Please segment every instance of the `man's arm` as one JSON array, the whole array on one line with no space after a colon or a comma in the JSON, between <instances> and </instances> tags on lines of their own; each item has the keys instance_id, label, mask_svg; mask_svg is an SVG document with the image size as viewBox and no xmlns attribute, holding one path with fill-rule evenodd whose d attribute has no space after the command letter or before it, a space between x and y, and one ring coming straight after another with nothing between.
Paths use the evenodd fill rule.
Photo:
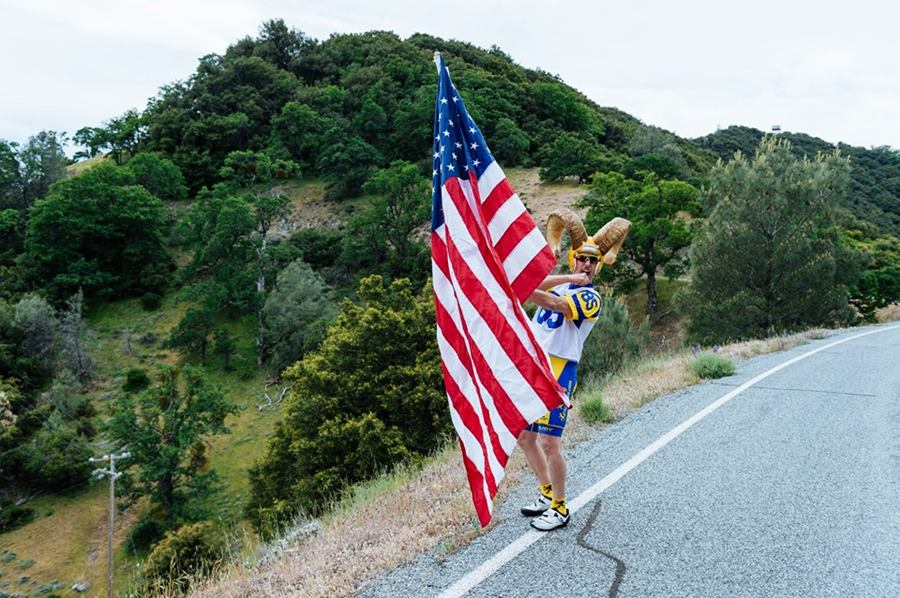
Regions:
<instances>
[{"instance_id":1,"label":"man's arm","mask_svg":"<svg viewBox=\"0 0 900 598\"><path fill-rule=\"evenodd\" d=\"M541 307L552 311L561 312L567 318L571 318L575 315L572 310L571 305L568 299L553 294L539 288L530 295L529 300Z\"/></svg>"},{"instance_id":2,"label":"man's arm","mask_svg":"<svg viewBox=\"0 0 900 598\"><path fill-rule=\"evenodd\" d=\"M539 284L537 288L543 291L545 291L557 285L567 283L575 284L577 286L586 286L590 281L587 275L583 273L574 274L553 275L549 275Z\"/></svg>"}]
</instances>

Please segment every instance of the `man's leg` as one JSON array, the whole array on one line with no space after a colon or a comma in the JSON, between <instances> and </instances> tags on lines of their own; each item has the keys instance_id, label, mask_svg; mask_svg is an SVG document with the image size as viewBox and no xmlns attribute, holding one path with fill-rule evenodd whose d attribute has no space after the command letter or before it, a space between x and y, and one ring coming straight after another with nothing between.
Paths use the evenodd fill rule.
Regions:
<instances>
[{"instance_id":1,"label":"man's leg","mask_svg":"<svg viewBox=\"0 0 900 598\"><path fill-rule=\"evenodd\" d=\"M548 466L548 462L543 449L538 442L538 434L529 430L525 430L520 435L517 441L523 452L525 459L537 478L539 485L544 486L551 482Z\"/></svg>"},{"instance_id":2,"label":"man's leg","mask_svg":"<svg viewBox=\"0 0 900 598\"><path fill-rule=\"evenodd\" d=\"M549 480L553 488L553 496L554 500L564 500L566 496L566 476L567 472L566 465L561 449L561 436L541 435L542 455L545 459L549 476Z\"/></svg>"},{"instance_id":3,"label":"man's leg","mask_svg":"<svg viewBox=\"0 0 900 598\"><path fill-rule=\"evenodd\" d=\"M531 526L541 531L548 531L568 525L569 519L569 512L565 500L566 464L561 449L561 437L557 436L542 435L541 442L548 464L549 474L553 489L553 495L550 507L538 519L531 521Z\"/></svg>"}]
</instances>

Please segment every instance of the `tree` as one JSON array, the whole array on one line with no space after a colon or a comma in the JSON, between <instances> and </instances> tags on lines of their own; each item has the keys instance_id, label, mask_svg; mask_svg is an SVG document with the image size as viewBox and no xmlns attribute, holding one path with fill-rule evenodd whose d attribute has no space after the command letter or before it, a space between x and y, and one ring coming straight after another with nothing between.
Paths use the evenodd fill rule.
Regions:
<instances>
[{"instance_id":1,"label":"tree","mask_svg":"<svg viewBox=\"0 0 900 598\"><path fill-rule=\"evenodd\" d=\"M177 326L171 331L169 339L164 343L164 348L170 348L183 351L189 355L199 359L202 365L206 365L206 355L210 340L210 336L215 329L212 310L205 308L189 308Z\"/></svg>"},{"instance_id":2,"label":"tree","mask_svg":"<svg viewBox=\"0 0 900 598\"><path fill-rule=\"evenodd\" d=\"M32 208L25 248L24 263L33 282L47 286L57 298L69 297L81 288L87 296L119 297L158 289L165 284L165 278L174 265L166 247L165 236L168 224L163 204L135 182L133 172L107 163L90 168L82 174L56 183L47 198L39 201Z\"/></svg>"},{"instance_id":3,"label":"tree","mask_svg":"<svg viewBox=\"0 0 900 598\"><path fill-rule=\"evenodd\" d=\"M143 152L137 154L127 161L126 166L135 175L135 183L142 186L153 196L165 201L178 201L186 199L188 191L183 174L171 160L154 153Z\"/></svg>"},{"instance_id":4,"label":"tree","mask_svg":"<svg viewBox=\"0 0 900 598\"><path fill-rule=\"evenodd\" d=\"M546 181L557 181L570 176L577 177L579 183L586 183L593 174L604 169L604 159L599 144L593 139L586 139L581 135L574 133L564 132L555 139L550 147L543 154L541 160L540 179Z\"/></svg>"},{"instance_id":5,"label":"tree","mask_svg":"<svg viewBox=\"0 0 900 598\"><path fill-rule=\"evenodd\" d=\"M290 208L288 196L274 190L278 182L294 173L296 165L290 161L272 160L262 153L234 152L221 172L226 181L216 187L213 197L197 202L184 220L183 229L195 251L187 274L195 279L208 278L221 290L224 303L237 307L243 313L255 313L257 320L257 363L262 366L266 351L263 316L266 296L274 284L274 273L297 256L298 250L288 243L279 248L273 241L273 229L286 218ZM245 190L241 197L233 196L240 189Z\"/></svg>"},{"instance_id":6,"label":"tree","mask_svg":"<svg viewBox=\"0 0 900 598\"><path fill-rule=\"evenodd\" d=\"M714 204L706 230L696 238L692 251L692 280L683 302L690 319L686 328L691 339L705 344L762 337L798 328L850 323L854 315L848 304L848 288L856 283L862 261L861 254L841 246L832 218L833 209L847 188L850 164L838 151L811 160L793 155L789 141L774 137L763 139L752 161L739 152L731 162L717 164L710 176L709 200Z\"/></svg>"},{"instance_id":7,"label":"tree","mask_svg":"<svg viewBox=\"0 0 900 598\"><path fill-rule=\"evenodd\" d=\"M230 363L230 359L234 356L238 354L236 341L227 330L223 329L216 332L213 350L216 355L222 358L223 362L223 369L227 371L231 369Z\"/></svg>"},{"instance_id":8,"label":"tree","mask_svg":"<svg viewBox=\"0 0 900 598\"><path fill-rule=\"evenodd\" d=\"M84 296L80 290L66 301L66 310L62 312L59 323L60 342L59 357L61 368L70 370L82 384L87 384L92 378L94 363L88 352L86 345L89 341L89 333L82 315Z\"/></svg>"},{"instance_id":9,"label":"tree","mask_svg":"<svg viewBox=\"0 0 900 598\"><path fill-rule=\"evenodd\" d=\"M514 121L508 118L501 118L497 123L494 133L491 138L491 146L492 152L497 161L508 167L519 165L526 161L531 142L527 133L518 127Z\"/></svg>"},{"instance_id":10,"label":"tree","mask_svg":"<svg viewBox=\"0 0 900 598\"><path fill-rule=\"evenodd\" d=\"M647 314L653 316L657 310L656 277L660 270L664 271L667 278L674 279L683 273L687 262L684 250L691 244L692 232L685 216L700 213L699 191L685 182L659 180L654 174L644 173L642 180L627 179L621 173L612 172L605 174L599 173L594 176L580 205L589 207L584 223L591 230L595 230L618 215L632 221L632 228L617 260L626 266L617 270L625 277L634 281L646 276Z\"/></svg>"},{"instance_id":11,"label":"tree","mask_svg":"<svg viewBox=\"0 0 900 598\"><path fill-rule=\"evenodd\" d=\"M861 318L864 322L873 323L877 322L876 310L900 302L900 269L893 267L887 267L874 270L867 270L862 273L856 285L851 288L849 301L859 313Z\"/></svg>"},{"instance_id":12,"label":"tree","mask_svg":"<svg viewBox=\"0 0 900 598\"><path fill-rule=\"evenodd\" d=\"M360 214L351 217L348 227L352 235L345 246L345 255L341 259L358 265L361 249L376 263L386 260L386 273L393 277L415 278L417 283L424 283L424 263L413 263L422 254L418 249L421 243L414 240L413 233L424 226L428 221L430 210L430 192L427 179L422 177L417 167L404 161L395 161L386 169L379 170L363 186L363 190L372 196L370 207Z\"/></svg>"},{"instance_id":13,"label":"tree","mask_svg":"<svg viewBox=\"0 0 900 598\"><path fill-rule=\"evenodd\" d=\"M289 265L279 273L275 287L268 297L264 309L266 345L272 348L271 364L279 373L286 367L303 358L309 348L312 323L324 319L330 322L336 315L338 310L329 290L322 278L305 262L298 260Z\"/></svg>"},{"instance_id":14,"label":"tree","mask_svg":"<svg viewBox=\"0 0 900 598\"><path fill-rule=\"evenodd\" d=\"M301 170L311 169L316 164L320 152L324 133L334 125L330 119L322 116L311 107L299 102L288 102L282 109L280 113L273 118L269 145L275 154L295 161Z\"/></svg>"},{"instance_id":15,"label":"tree","mask_svg":"<svg viewBox=\"0 0 900 598\"><path fill-rule=\"evenodd\" d=\"M174 366L160 366L157 384L139 395L125 394L116 399L113 413L108 425L109 436L115 442L126 448L132 457L123 462L120 496L124 505L129 505L147 495L169 530L181 524L200 520L206 515L204 500L218 489L218 476L209 464L204 444L210 436L230 433L224 419L238 410L227 401L223 392L208 381L202 369L186 366L180 373Z\"/></svg>"},{"instance_id":16,"label":"tree","mask_svg":"<svg viewBox=\"0 0 900 598\"><path fill-rule=\"evenodd\" d=\"M251 498L246 511L257 530L267 531L290 520L298 511L313 513L324 511L330 499L337 496L351 484L370 477L400 462L419 459L434 450L451 430L434 328L434 303L430 291L415 295L407 280L396 280L386 289L379 275L362 280L358 291L359 303L344 302L340 316L317 351L288 369L283 377L291 384L291 392L284 402L284 418L277 426L264 458L250 470Z\"/></svg>"},{"instance_id":17,"label":"tree","mask_svg":"<svg viewBox=\"0 0 900 598\"><path fill-rule=\"evenodd\" d=\"M328 191L331 196L337 198L352 196L358 194L364 182L377 165L382 162L382 156L375 148L357 136L348 134L335 126L323 135L323 147L316 161L315 168L329 182Z\"/></svg>"},{"instance_id":18,"label":"tree","mask_svg":"<svg viewBox=\"0 0 900 598\"><path fill-rule=\"evenodd\" d=\"M48 373L53 373L55 366L55 361L59 346L60 328L55 309L42 297L36 294L29 294L22 297L16 305L14 318L12 322L13 327L19 332L21 347L25 353L33 357L42 370Z\"/></svg>"},{"instance_id":19,"label":"tree","mask_svg":"<svg viewBox=\"0 0 900 598\"><path fill-rule=\"evenodd\" d=\"M147 134L147 128L142 114L135 109L130 109L120 116L108 120L103 123L106 127L85 127L77 131L73 137L74 142L86 148L76 153L76 159L92 158L100 154L107 149L116 165L123 165L130 156L134 154L139 144L143 141Z\"/></svg>"},{"instance_id":20,"label":"tree","mask_svg":"<svg viewBox=\"0 0 900 598\"><path fill-rule=\"evenodd\" d=\"M0 139L0 210L13 209L23 213L27 208L23 194L23 183L18 154L18 144Z\"/></svg>"},{"instance_id":21,"label":"tree","mask_svg":"<svg viewBox=\"0 0 900 598\"><path fill-rule=\"evenodd\" d=\"M54 183L65 178L68 161L65 155L64 148L67 142L66 135L52 131L43 131L29 139L19 153L19 160L21 164L23 201L24 205L19 207L26 209L33 205L36 201L46 196Z\"/></svg>"}]
</instances>

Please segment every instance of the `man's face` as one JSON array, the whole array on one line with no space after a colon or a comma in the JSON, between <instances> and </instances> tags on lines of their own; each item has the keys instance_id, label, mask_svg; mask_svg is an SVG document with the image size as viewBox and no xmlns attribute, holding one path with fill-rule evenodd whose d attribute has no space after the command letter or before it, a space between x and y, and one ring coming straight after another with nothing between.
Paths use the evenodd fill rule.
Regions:
<instances>
[{"instance_id":1,"label":"man's face","mask_svg":"<svg viewBox=\"0 0 900 598\"><path fill-rule=\"evenodd\" d=\"M575 266L574 273L583 273L587 275L590 283L593 279L597 269L597 264L600 257L593 255L575 255Z\"/></svg>"}]
</instances>

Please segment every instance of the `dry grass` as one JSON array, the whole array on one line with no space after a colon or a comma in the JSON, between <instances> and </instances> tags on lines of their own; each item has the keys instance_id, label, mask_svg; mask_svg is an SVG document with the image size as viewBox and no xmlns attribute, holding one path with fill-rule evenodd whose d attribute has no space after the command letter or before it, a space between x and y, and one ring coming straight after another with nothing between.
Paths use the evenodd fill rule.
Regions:
<instances>
[{"instance_id":1,"label":"dry grass","mask_svg":"<svg viewBox=\"0 0 900 598\"><path fill-rule=\"evenodd\" d=\"M878 322L890 322L900 320L900 305L895 304L882 309L877 311Z\"/></svg>"}]
</instances>

